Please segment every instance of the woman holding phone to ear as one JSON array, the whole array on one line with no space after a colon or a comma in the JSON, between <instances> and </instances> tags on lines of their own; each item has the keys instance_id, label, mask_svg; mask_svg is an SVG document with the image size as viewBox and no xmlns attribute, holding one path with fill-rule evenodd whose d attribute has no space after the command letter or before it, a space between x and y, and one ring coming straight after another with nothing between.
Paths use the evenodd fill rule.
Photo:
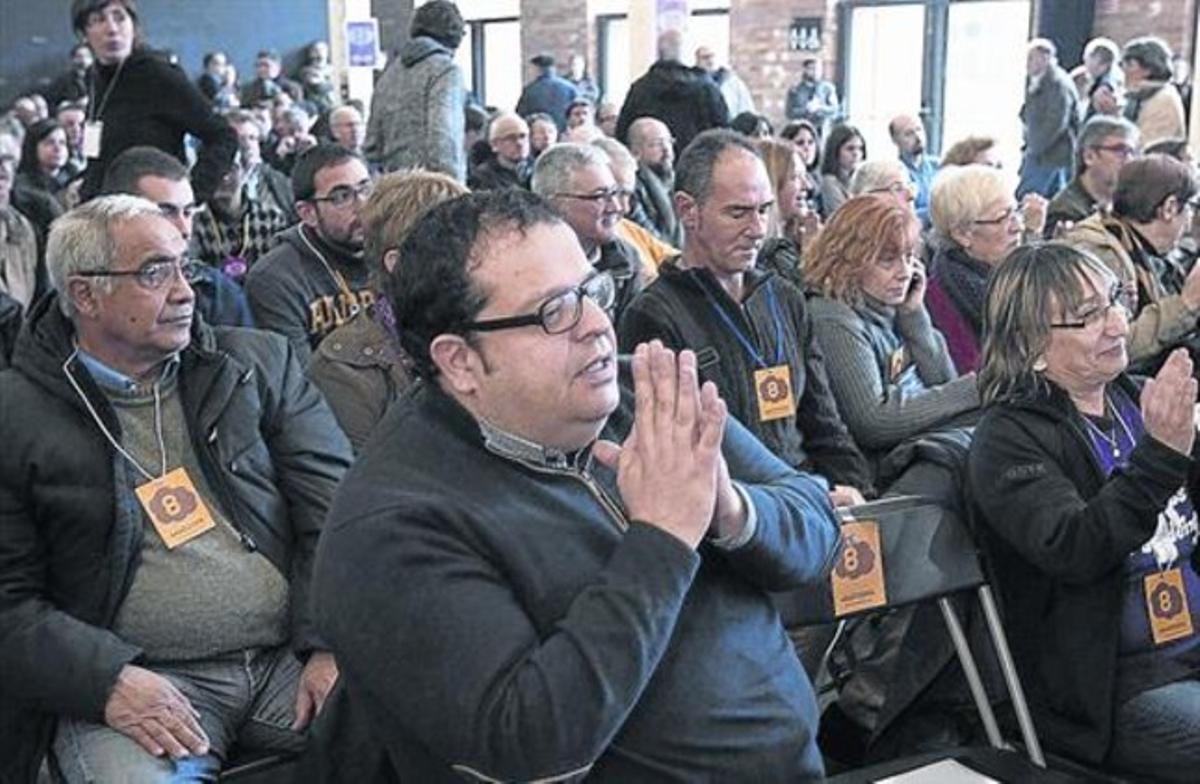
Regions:
<instances>
[{"instance_id":1,"label":"woman holding phone to ear","mask_svg":"<svg viewBox=\"0 0 1200 784\"><path fill-rule=\"evenodd\" d=\"M142 41L136 0L73 0L71 11L73 29L95 54L95 62L88 74L89 99L84 138L84 155L89 159L80 196L85 201L99 192L108 164L127 148L146 145L160 149L184 162L184 136L190 134L203 143L191 177L197 204L206 202L237 152L237 137L231 127L217 114L185 73L162 54L147 48Z\"/></svg>"},{"instance_id":2,"label":"woman holding phone to ear","mask_svg":"<svg viewBox=\"0 0 1200 784\"><path fill-rule=\"evenodd\" d=\"M829 381L843 418L860 448L870 457L880 458L905 440L933 430L973 422L980 402L974 374L958 377L941 334L934 329L924 303L926 276L919 254L920 224L912 210L886 195L861 195L848 200L832 217L805 255L804 276L809 290L817 295L810 300L814 331L825 354Z\"/></svg>"}]
</instances>

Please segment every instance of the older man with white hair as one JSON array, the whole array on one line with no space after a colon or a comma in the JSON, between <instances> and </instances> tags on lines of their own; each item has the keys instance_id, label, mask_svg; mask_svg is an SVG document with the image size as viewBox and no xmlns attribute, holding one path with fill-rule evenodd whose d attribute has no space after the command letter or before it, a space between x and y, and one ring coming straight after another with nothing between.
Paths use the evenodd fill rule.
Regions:
<instances>
[{"instance_id":1,"label":"older man with white hair","mask_svg":"<svg viewBox=\"0 0 1200 784\"><path fill-rule=\"evenodd\" d=\"M316 542L335 488L349 464L351 450L284 338L253 330L210 328L195 318L194 268L179 230L148 199L116 194L94 199L55 221L46 252L53 294L38 301L17 344L12 367L0 379L0 587L0 727L0 781L32 781L49 748L65 782L214 780L233 747L294 750L304 747L304 728L323 706L338 669L310 621L309 578Z\"/></svg>"},{"instance_id":2,"label":"older man with white hair","mask_svg":"<svg viewBox=\"0 0 1200 784\"><path fill-rule=\"evenodd\" d=\"M551 147L537 160L532 181L533 192L549 201L574 231L587 259L597 270L610 273L616 284L616 295L613 308L613 321L618 321L625 307L642 288L644 281L640 259L636 249L618 237L618 225L624 215L624 190L615 180L608 155L597 147L585 144L563 143Z\"/></svg>"}]
</instances>

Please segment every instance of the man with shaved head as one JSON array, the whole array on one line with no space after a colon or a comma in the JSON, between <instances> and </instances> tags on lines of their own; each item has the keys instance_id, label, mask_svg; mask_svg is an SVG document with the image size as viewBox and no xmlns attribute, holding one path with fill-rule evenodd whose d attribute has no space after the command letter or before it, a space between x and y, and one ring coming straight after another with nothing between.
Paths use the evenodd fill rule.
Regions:
<instances>
[{"instance_id":1,"label":"man with shaved head","mask_svg":"<svg viewBox=\"0 0 1200 784\"><path fill-rule=\"evenodd\" d=\"M532 170L532 163L530 159L530 136L528 123L514 112L501 112L494 117L489 129L488 138L494 157L479 166L471 175L468 184L472 190L494 190L516 187L528 189Z\"/></svg>"},{"instance_id":2,"label":"man with shaved head","mask_svg":"<svg viewBox=\"0 0 1200 784\"><path fill-rule=\"evenodd\" d=\"M729 122L728 108L719 88L706 74L682 63L682 34L677 30L669 30L662 33L658 42L658 59L645 74L631 85L617 123L617 139L629 144L629 130L634 121L642 117L654 117L666 124L674 138L676 152L681 151L694 136L709 128L727 126Z\"/></svg>"},{"instance_id":3,"label":"man with shaved head","mask_svg":"<svg viewBox=\"0 0 1200 784\"><path fill-rule=\"evenodd\" d=\"M638 163L637 178L633 198L651 223L649 227L664 241L676 247L682 247L682 232L675 214L672 199L674 180L673 164L674 158L673 140L669 129L662 121L649 117L642 117L632 123L628 133L630 150Z\"/></svg>"}]
</instances>

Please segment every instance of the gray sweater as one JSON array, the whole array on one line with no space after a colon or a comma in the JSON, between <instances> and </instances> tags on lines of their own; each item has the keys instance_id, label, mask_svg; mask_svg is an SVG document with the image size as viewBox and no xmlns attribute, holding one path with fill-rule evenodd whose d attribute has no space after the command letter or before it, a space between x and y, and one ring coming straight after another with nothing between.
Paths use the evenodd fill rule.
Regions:
<instances>
[{"instance_id":1,"label":"gray sweater","mask_svg":"<svg viewBox=\"0 0 1200 784\"><path fill-rule=\"evenodd\" d=\"M169 551L146 517L140 559L133 581L114 622L113 631L127 641L143 648L146 661L155 662L201 659L236 650L279 645L287 640L289 589L287 578L260 552L249 552L241 543L217 497L209 487L192 445L177 386L173 377L162 386L161 417L168 471L183 466L217 524L215 528ZM156 431L154 397L107 391L120 423L122 444L147 471L157 475L162 466ZM134 469L127 474L137 486L146 479Z\"/></svg>"},{"instance_id":2,"label":"gray sweater","mask_svg":"<svg viewBox=\"0 0 1200 784\"><path fill-rule=\"evenodd\" d=\"M960 415L978 408L980 401L974 373L958 378L942 335L934 329L926 309L907 314L873 302L856 307L820 296L809 300L814 332L824 351L830 384L843 418L855 440L865 452L879 454L909 438L945 425Z\"/></svg>"}]
</instances>

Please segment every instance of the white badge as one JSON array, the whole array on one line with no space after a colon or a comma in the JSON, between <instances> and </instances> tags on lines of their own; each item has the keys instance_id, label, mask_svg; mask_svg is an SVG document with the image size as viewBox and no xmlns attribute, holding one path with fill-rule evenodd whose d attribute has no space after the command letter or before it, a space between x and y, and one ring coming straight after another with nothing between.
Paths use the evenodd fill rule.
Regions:
<instances>
[{"instance_id":1,"label":"white badge","mask_svg":"<svg viewBox=\"0 0 1200 784\"><path fill-rule=\"evenodd\" d=\"M100 157L101 141L103 126L103 121L91 121L86 123L84 128L83 149L84 156L89 159L96 159Z\"/></svg>"}]
</instances>

